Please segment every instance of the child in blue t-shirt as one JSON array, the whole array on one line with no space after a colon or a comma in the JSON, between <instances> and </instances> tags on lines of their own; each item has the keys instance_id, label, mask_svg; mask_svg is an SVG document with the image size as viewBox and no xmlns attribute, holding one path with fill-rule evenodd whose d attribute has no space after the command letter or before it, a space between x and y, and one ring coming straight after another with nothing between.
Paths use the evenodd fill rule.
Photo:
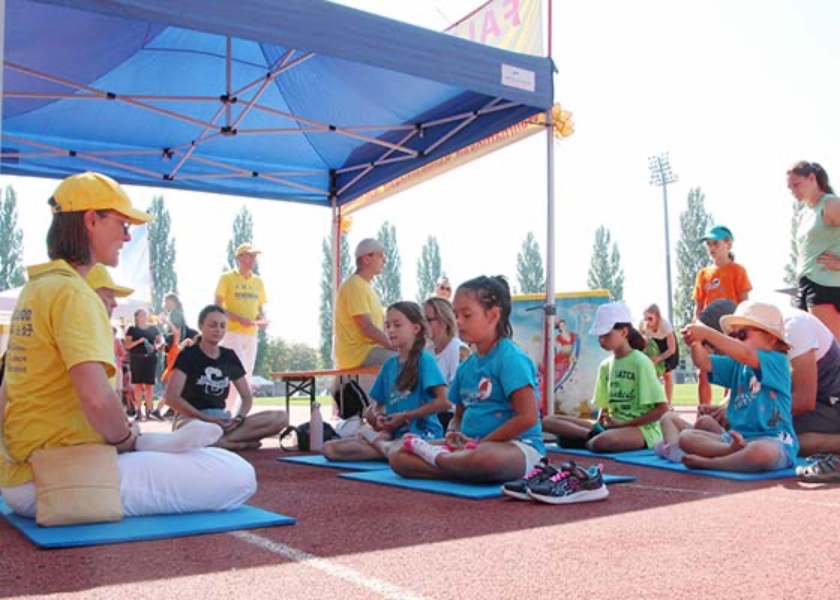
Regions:
<instances>
[{"instance_id":1,"label":"child in blue t-shirt","mask_svg":"<svg viewBox=\"0 0 840 600\"><path fill-rule=\"evenodd\" d=\"M686 454L681 460L687 467L747 472L756 472L788 468L793 465L798 451L798 442L792 425L791 406L791 378L789 361L786 355L789 346L785 339L783 317L778 308L769 304L752 301L740 303L734 314L720 318L723 334L699 322L683 328L683 339L691 347L693 362L702 370L709 373L709 381L727 388L729 396L726 418L730 429L717 431L696 427L681 429L678 439L679 449ZM703 342L713 346L719 355L710 355Z\"/></svg>"},{"instance_id":2,"label":"child in blue t-shirt","mask_svg":"<svg viewBox=\"0 0 840 600\"><path fill-rule=\"evenodd\" d=\"M449 426L445 445L431 444L419 437L406 436L402 449L390 456L391 467L400 475L410 478L450 479L477 482L503 482L522 477L543 459L545 452L538 412L536 367L527 354L511 341L512 330L509 320L511 309L510 291L504 278L482 276L466 282L459 287L453 301L460 336L462 340L473 345L476 351L460 365L449 388L449 398L455 405L455 414Z\"/></svg>"},{"instance_id":3,"label":"child in blue t-shirt","mask_svg":"<svg viewBox=\"0 0 840 600\"><path fill-rule=\"evenodd\" d=\"M446 397L446 385L435 359L425 348L427 342L424 312L415 302L398 302L388 308L384 325L389 341L398 354L384 363L369 394L375 403L365 416L367 423L356 437L330 441L324 444L323 453L328 459L337 461L384 460L390 453L393 441L408 433L427 439L443 438L443 430L437 414L450 409L450 404Z\"/></svg>"}]
</instances>

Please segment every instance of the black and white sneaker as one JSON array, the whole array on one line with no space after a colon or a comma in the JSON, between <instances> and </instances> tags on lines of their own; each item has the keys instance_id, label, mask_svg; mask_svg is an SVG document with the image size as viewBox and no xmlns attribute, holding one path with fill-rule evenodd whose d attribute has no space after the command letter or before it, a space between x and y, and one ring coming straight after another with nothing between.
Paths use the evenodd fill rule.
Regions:
<instances>
[{"instance_id":1,"label":"black and white sneaker","mask_svg":"<svg viewBox=\"0 0 840 600\"><path fill-rule=\"evenodd\" d=\"M503 484L501 489L504 495L520 500L530 500L528 493L528 489L531 484L544 482L559 472L557 469L550 465L547 458L543 458L537 465L521 479L516 480L509 482Z\"/></svg>"}]
</instances>

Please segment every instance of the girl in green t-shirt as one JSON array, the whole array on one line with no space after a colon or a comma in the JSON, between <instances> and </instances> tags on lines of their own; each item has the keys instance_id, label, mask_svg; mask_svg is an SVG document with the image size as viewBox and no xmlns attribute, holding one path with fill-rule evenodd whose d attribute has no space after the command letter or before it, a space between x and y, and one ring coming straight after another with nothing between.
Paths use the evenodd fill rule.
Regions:
<instances>
[{"instance_id":1,"label":"girl in green t-shirt","mask_svg":"<svg viewBox=\"0 0 840 600\"><path fill-rule=\"evenodd\" d=\"M658 421L668 410L668 405L653 364L643 352L646 342L643 336L632 324L630 309L623 302L614 302L599 306L589 333L598 336L601 347L612 353L599 367L593 402L601 410L597 422L562 415L546 417L543 422L543 430L558 434L558 442L561 447L584 447L594 452L618 452L650 448L662 437Z\"/></svg>"}]
</instances>

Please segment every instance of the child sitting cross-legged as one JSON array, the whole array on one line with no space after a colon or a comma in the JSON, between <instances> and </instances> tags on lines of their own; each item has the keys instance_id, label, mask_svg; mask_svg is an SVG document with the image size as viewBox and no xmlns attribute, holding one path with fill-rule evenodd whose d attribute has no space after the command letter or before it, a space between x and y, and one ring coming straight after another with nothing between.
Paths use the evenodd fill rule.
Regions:
<instances>
[{"instance_id":1,"label":"child sitting cross-legged","mask_svg":"<svg viewBox=\"0 0 840 600\"><path fill-rule=\"evenodd\" d=\"M443 438L443 429L437 414L448 409L450 404L446 397L446 384L433 355L425 349L427 325L423 310L415 302L397 302L388 308L384 325L389 341L398 354L385 362L370 392L375 403L365 416L367 423L356 436L327 442L323 449L324 456L334 461L386 460L404 434L411 433L423 439Z\"/></svg>"},{"instance_id":2,"label":"child sitting cross-legged","mask_svg":"<svg viewBox=\"0 0 840 600\"><path fill-rule=\"evenodd\" d=\"M709 375L709 381L729 389L729 399L726 416L730 428L727 432L711 417L699 419L694 428L672 418L663 423L667 455L673 460L681 460L687 467L746 472L757 472L788 468L792 466L798 451L798 442L792 426L790 366L786 354L789 346L785 339L782 314L777 307L768 304L748 300L740 304L734 314L720 318L723 334L701 323L690 324L682 330L684 341L690 346L694 363ZM712 356L704 344L712 346L717 354Z\"/></svg>"}]
</instances>

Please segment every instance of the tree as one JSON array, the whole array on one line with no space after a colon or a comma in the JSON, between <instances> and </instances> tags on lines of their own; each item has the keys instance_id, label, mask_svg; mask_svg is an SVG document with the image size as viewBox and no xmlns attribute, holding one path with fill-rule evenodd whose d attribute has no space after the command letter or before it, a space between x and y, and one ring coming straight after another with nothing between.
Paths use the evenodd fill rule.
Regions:
<instances>
[{"instance_id":1,"label":"tree","mask_svg":"<svg viewBox=\"0 0 840 600\"><path fill-rule=\"evenodd\" d=\"M792 205L793 211L793 215L791 221L791 236L789 262L784 269L784 281L787 286L798 286L797 267L799 252L796 235L803 204L795 200Z\"/></svg>"},{"instance_id":2,"label":"tree","mask_svg":"<svg viewBox=\"0 0 840 600\"><path fill-rule=\"evenodd\" d=\"M545 273L540 249L533 232L529 231L522 245L517 257L517 275L520 291L525 294L545 292Z\"/></svg>"},{"instance_id":3,"label":"tree","mask_svg":"<svg viewBox=\"0 0 840 600\"><path fill-rule=\"evenodd\" d=\"M332 344L333 324L335 311L333 305L333 272L332 245L329 238L325 238L322 242L322 252L323 256L322 263L321 290L320 321L320 342L319 353L322 366L332 366ZM354 267L351 257L346 235L342 234L340 238L340 281L344 281L351 273Z\"/></svg>"},{"instance_id":4,"label":"tree","mask_svg":"<svg viewBox=\"0 0 840 600\"><path fill-rule=\"evenodd\" d=\"M440 253L438 243L435 237L429 236L422 249L420 258L418 259L417 270L418 293L417 300L421 303L431 296L435 288L436 283L442 274Z\"/></svg>"},{"instance_id":5,"label":"tree","mask_svg":"<svg viewBox=\"0 0 840 600\"><path fill-rule=\"evenodd\" d=\"M623 289L624 277L623 270L620 264L620 255L616 243L611 240L611 235L608 229L602 225L596 230L587 282L589 289L608 289L614 301L623 299Z\"/></svg>"},{"instance_id":6,"label":"tree","mask_svg":"<svg viewBox=\"0 0 840 600\"><path fill-rule=\"evenodd\" d=\"M713 221L712 215L705 210L705 196L699 187L690 189L688 196L688 204L686 210L680 214L680 238L677 245L677 287L675 300L674 316L675 328L689 323L694 319L695 307L693 296L693 292L697 274L702 268L710 264L710 260L705 245L699 241L703 236Z\"/></svg>"},{"instance_id":7,"label":"tree","mask_svg":"<svg viewBox=\"0 0 840 600\"><path fill-rule=\"evenodd\" d=\"M18 227L17 220L16 194L12 186L7 186L5 192L4 199L0 205L0 291L21 286L25 281L23 265L23 256L22 230Z\"/></svg>"},{"instance_id":8,"label":"tree","mask_svg":"<svg viewBox=\"0 0 840 600\"><path fill-rule=\"evenodd\" d=\"M152 303L154 313L163 310L163 297L170 292L178 292L177 274L175 270L176 253L175 240L171 235L171 221L169 213L164 204L163 196L154 196L148 211L154 218L148 225L149 255L150 259Z\"/></svg>"},{"instance_id":9,"label":"tree","mask_svg":"<svg viewBox=\"0 0 840 600\"><path fill-rule=\"evenodd\" d=\"M290 351L288 345L282 338L269 336L266 335L262 354L258 356L255 363L254 374L264 377L269 378L272 371L285 371L289 362L289 355ZM261 329L260 333L265 333Z\"/></svg>"},{"instance_id":10,"label":"tree","mask_svg":"<svg viewBox=\"0 0 840 600\"><path fill-rule=\"evenodd\" d=\"M227 265L226 269L234 269L237 265L235 255L236 248L241 244L246 242L250 243L254 243L253 224L253 217L245 205L236 216L233 223L232 236L227 247ZM259 274L258 263L254 268L254 273Z\"/></svg>"},{"instance_id":11,"label":"tree","mask_svg":"<svg viewBox=\"0 0 840 600\"><path fill-rule=\"evenodd\" d=\"M313 348L303 343L293 343L289 349L289 361L286 370L295 371L304 371L319 369L319 359L318 352Z\"/></svg>"},{"instance_id":12,"label":"tree","mask_svg":"<svg viewBox=\"0 0 840 600\"><path fill-rule=\"evenodd\" d=\"M388 306L402 299L401 284L401 261L397 244L395 227L385 220L377 234L377 239L385 248L386 263L383 272L375 278L373 282L374 288L384 306Z\"/></svg>"}]
</instances>

